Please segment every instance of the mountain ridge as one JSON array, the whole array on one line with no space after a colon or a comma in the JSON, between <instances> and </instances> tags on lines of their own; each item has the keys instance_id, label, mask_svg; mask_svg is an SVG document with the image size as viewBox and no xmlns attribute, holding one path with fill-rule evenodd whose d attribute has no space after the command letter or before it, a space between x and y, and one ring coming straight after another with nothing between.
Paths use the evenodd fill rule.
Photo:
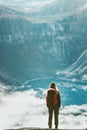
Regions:
<instances>
[{"instance_id":1,"label":"mountain ridge","mask_svg":"<svg viewBox=\"0 0 87 130\"><path fill-rule=\"evenodd\" d=\"M86 73L87 75L87 66L86 68L87 64L87 60L86 62L87 56L87 49L83 51L83 52L79 57L70 67L65 70L65 73L72 74L70 75L74 75L83 76L81 75Z\"/></svg>"}]
</instances>

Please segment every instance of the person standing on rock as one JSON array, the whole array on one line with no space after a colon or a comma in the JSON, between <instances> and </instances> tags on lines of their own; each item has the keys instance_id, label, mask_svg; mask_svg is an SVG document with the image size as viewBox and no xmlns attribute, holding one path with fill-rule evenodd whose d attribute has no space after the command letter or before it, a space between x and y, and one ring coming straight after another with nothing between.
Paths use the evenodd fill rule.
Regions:
<instances>
[{"instance_id":1,"label":"person standing on rock","mask_svg":"<svg viewBox=\"0 0 87 130\"><path fill-rule=\"evenodd\" d=\"M49 128L52 128L52 121L53 113L54 111L54 117L55 127L57 130L58 126L58 122L60 122L58 120L59 110L61 106L61 102L59 89L58 91L56 88L56 84L55 83L51 83L49 88L47 92L46 98L46 102L48 109L48 124Z\"/></svg>"}]
</instances>

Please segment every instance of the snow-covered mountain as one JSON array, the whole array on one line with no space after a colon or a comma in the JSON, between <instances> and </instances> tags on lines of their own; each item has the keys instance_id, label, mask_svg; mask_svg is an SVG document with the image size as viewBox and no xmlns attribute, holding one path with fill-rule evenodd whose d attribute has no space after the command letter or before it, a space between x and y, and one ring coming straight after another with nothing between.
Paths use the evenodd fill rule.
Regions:
<instances>
[{"instance_id":1,"label":"snow-covered mountain","mask_svg":"<svg viewBox=\"0 0 87 130\"><path fill-rule=\"evenodd\" d=\"M87 75L87 50L84 50L84 51L80 56L71 66L66 69L64 73L66 73L67 76L73 76L79 79L80 79L85 76Z\"/></svg>"},{"instance_id":2,"label":"snow-covered mountain","mask_svg":"<svg viewBox=\"0 0 87 130\"><path fill-rule=\"evenodd\" d=\"M46 1L42 2L38 1L39 2L31 1L7 1L3 0L5 1L1 1L0 8L0 62L0 72L4 71L8 77L11 77L22 83L23 82L29 79L31 79L55 75L57 71L65 70L68 67L76 61L76 60L82 53L87 47L86 40L87 42L87 32L86 25L87 21L86 4L86 0L80 1L82 0L78 0L78 3L74 1L72 5L72 2L67 0L67 1L62 0L62 1L57 0L55 1ZM39 7L36 11L36 4ZM69 7L67 3L71 3ZM26 9L30 9L31 7L31 11L30 11ZM36 12L34 10L35 8Z\"/></svg>"},{"instance_id":3,"label":"snow-covered mountain","mask_svg":"<svg viewBox=\"0 0 87 130\"><path fill-rule=\"evenodd\" d=\"M63 1L55 0L56 1L50 0L42 2L38 0L37 2L35 1L26 1L28 0L22 1L15 1L11 0L7 1L3 0L5 1L0 1L0 75L5 80L2 80L7 82L8 79L9 84L13 84L11 83L14 82L14 84L21 84L27 81L28 80L32 80L38 78L43 78L53 76L55 76L58 70L59 71L69 72L69 74L74 73L72 74L77 75L77 80L81 75L82 74L84 79L85 76L86 78L86 63L85 56L87 45L86 43L87 39L87 30L86 26L87 20L87 12L86 14L87 6L87 1L85 0L82 1L80 0L72 2L71 0L66 0L68 1L62 0ZM70 6L67 5L70 4ZM83 61L84 58L84 63Z\"/></svg>"}]
</instances>

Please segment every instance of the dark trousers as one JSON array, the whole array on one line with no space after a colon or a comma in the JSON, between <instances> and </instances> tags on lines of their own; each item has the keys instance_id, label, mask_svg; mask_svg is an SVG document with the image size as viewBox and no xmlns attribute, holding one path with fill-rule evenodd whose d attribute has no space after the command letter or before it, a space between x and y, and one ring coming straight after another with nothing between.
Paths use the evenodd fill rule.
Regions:
<instances>
[{"instance_id":1,"label":"dark trousers","mask_svg":"<svg viewBox=\"0 0 87 130\"><path fill-rule=\"evenodd\" d=\"M50 108L48 108L49 115L48 120L49 129L50 128L52 128L52 123L53 111L54 113L54 118L55 128L58 128L58 120L59 110L58 106L54 106Z\"/></svg>"}]
</instances>

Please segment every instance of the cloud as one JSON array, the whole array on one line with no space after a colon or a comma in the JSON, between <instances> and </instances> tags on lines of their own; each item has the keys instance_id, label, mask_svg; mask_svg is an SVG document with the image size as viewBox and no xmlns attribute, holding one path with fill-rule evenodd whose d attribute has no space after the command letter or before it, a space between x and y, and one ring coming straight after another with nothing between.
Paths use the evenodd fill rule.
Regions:
<instances>
[{"instance_id":1,"label":"cloud","mask_svg":"<svg viewBox=\"0 0 87 130\"><path fill-rule=\"evenodd\" d=\"M75 105L70 105L72 106L67 106L62 109L60 116L61 119L60 120L61 122L60 123L62 127L63 128L67 128L65 129L70 128L76 129L77 128L78 129L82 129L87 127L86 125L87 121L86 117L87 115L87 108L86 110L87 105L83 105L79 106ZM63 122L63 127L62 125Z\"/></svg>"},{"instance_id":2,"label":"cloud","mask_svg":"<svg viewBox=\"0 0 87 130\"><path fill-rule=\"evenodd\" d=\"M87 9L87 3L85 4L78 9L78 11L85 11L83 10Z\"/></svg>"},{"instance_id":3,"label":"cloud","mask_svg":"<svg viewBox=\"0 0 87 130\"><path fill-rule=\"evenodd\" d=\"M3 5L7 5L11 6L15 7L13 6L18 7L25 7L26 10L26 7L42 7L46 5L47 4L49 4L56 1L57 0L43 0L45 1L37 0L32 0L34 1L30 0L24 0L26 1L22 0L18 0L14 1L15 0L10 0L6 1L8 0L2 0L4 1L0 0L0 3Z\"/></svg>"},{"instance_id":4,"label":"cloud","mask_svg":"<svg viewBox=\"0 0 87 130\"><path fill-rule=\"evenodd\" d=\"M2 102L0 102L0 122L2 122L0 125L0 130L9 128L13 128L30 127L35 127L48 128L47 122L48 118L48 112L45 101L46 90L42 89L44 96L44 98L39 97L38 92L33 90L31 90L23 92L15 92L8 95L9 94L3 95L1 95L0 98ZM87 120L87 104L85 104L80 106L76 105L64 106L66 107L61 108L59 116L59 128L63 129L80 128L86 128Z\"/></svg>"},{"instance_id":5,"label":"cloud","mask_svg":"<svg viewBox=\"0 0 87 130\"><path fill-rule=\"evenodd\" d=\"M22 92L21 94L21 92L17 92L9 95L2 95L1 98L2 103L0 105L0 122L2 122L2 124L0 124L0 129L9 128L17 127L21 127L28 123L29 121L32 122L31 120L34 115L37 117L39 115L37 114L42 115L44 112L43 107L45 106L44 103L45 103L44 100L37 97L37 93L35 91L31 90L31 91Z\"/></svg>"},{"instance_id":6,"label":"cloud","mask_svg":"<svg viewBox=\"0 0 87 130\"><path fill-rule=\"evenodd\" d=\"M87 91L87 86L82 86L82 89L86 91Z\"/></svg>"},{"instance_id":7,"label":"cloud","mask_svg":"<svg viewBox=\"0 0 87 130\"><path fill-rule=\"evenodd\" d=\"M83 80L87 80L87 75L83 75L82 78Z\"/></svg>"}]
</instances>

